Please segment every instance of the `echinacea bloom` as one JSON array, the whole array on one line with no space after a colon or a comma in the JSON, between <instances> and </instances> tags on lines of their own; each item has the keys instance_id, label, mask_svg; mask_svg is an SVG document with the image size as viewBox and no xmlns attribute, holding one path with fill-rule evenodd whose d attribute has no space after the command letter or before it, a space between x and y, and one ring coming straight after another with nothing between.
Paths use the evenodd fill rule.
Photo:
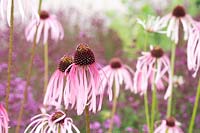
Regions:
<instances>
[{"instance_id":1,"label":"echinacea bloom","mask_svg":"<svg viewBox=\"0 0 200 133\"><path fill-rule=\"evenodd\" d=\"M38 44L43 32L43 43L46 44L48 40L49 34L50 31L51 39L55 41L62 40L64 36L64 32L63 28L61 24L57 19L55 15L49 14L46 10L45 12L44 10L40 12L40 18L38 22L38 19L33 19L27 27L25 31L25 35L28 42L29 41L33 42L37 27L38 26L37 36L36 41Z\"/></svg>"},{"instance_id":2,"label":"echinacea bloom","mask_svg":"<svg viewBox=\"0 0 200 133\"><path fill-rule=\"evenodd\" d=\"M31 118L31 122L25 130L24 133L58 133L60 130L60 133L73 133L74 130L75 132L76 133L80 133L80 132L76 126L73 123L72 119L66 116L66 115L63 111L59 110L50 115L45 113L39 114Z\"/></svg>"},{"instance_id":3,"label":"echinacea bloom","mask_svg":"<svg viewBox=\"0 0 200 133\"><path fill-rule=\"evenodd\" d=\"M166 120L162 120L161 125L155 129L154 133L166 133L168 130L168 133L183 133L182 129L178 126L182 125L177 121L176 122L175 118L171 117L167 118Z\"/></svg>"},{"instance_id":4,"label":"echinacea bloom","mask_svg":"<svg viewBox=\"0 0 200 133\"><path fill-rule=\"evenodd\" d=\"M195 22L193 29L192 29L188 40L187 49L187 63L188 69L194 71L193 77L196 77L197 74L200 66L200 24L199 22Z\"/></svg>"},{"instance_id":5,"label":"echinacea bloom","mask_svg":"<svg viewBox=\"0 0 200 133\"><path fill-rule=\"evenodd\" d=\"M35 0L14 0L14 13L19 14L22 18L23 19L24 19L29 15L36 17L37 17L37 6ZM7 22L10 27L10 20L11 12L11 8L12 0L0 0L0 10L1 16L4 20L6 15Z\"/></svg>"},{"instance_id":6,"label":"echinacea bloom","mask_svg":"<svg viewBox=\"0 0 200 133\"><path fill-rule=\"evenodd\" d=\"M161 19L161 23L165 24L167 27L167 36L171 38L171 40L172 40L176 43L178 43L179 39L179 30L181 25L183 26L184 38L184 40L187 40L191 29L193 25L193 21L192 17L188 14L186 12L183 6L178 5L178 6L175 7L172 12L165 16Z\"/></svg>"},{"instance_id":7,"label":"echinacea bloom","mask_svg":"<svg viewBox=\"0 0 200 133\"><path fill-rule=\"evenodd\" d=\"M144 56L139 57L137 62L135 75L134 80L134 88L136 93L144 94L147 91L148 83L152 83L151 84L154 82L158 90L159 89L164 89L164 81L168 82L168 88L164 98L166 99L171 95L172 83L172 78L170 72L170 63L169 58L165 55L163 50L158 46L154 47L151 47L151 51L149 52L142 52L142 55Z\"/></svg>"},{"instance_id":8,"label":"echinacea bloom","mask_svg":"<svg viewBox=\"0 0 200 133\"><path fill-rule=\"evenodd\" d=\"M148 32L165 33L165 31L163 31L163 29L165 26L164 22L163 24L160 17L150 16L149 15L146 21L142 21L141 19L137 19L137 22L141 25L142 25L143 28Z\"/></svg>"},{"instance_id":9,"label":"echinacea bloom","mask_svg":"<svg viewBox=\"0 0 200 133\"><path fill-rule=\"evenodd\" d=\"M69 56L66 55L61 58L57 69L51 77L49 82L47 88L44 99L43 104L46 105L53 105L57 107L58 109L61 105L62 100L63 98L65 78L66 79L65 71L73 62L73 58ZM68 74L68 73L70 69L69 68L66 74Z\"/></svg>"},{"instance_id":10,"label":"echinacea bloom","mask_svg":"<svg viewBox=\"0 0 200 133\"><path fill-rule=\"evenodd\" d=\"M77 111L77 114L80 115L82 114L86 106L88 106L90 111L94 113L96 112L97 108L97 103L99 103L98 106L98 110L100 110L102 105L103 94L99 92L101 91L99 86L101 81L99 72L98 67L95 61L95 57L94 54L87 44L79 44L75 52L74 57L74 62L71 66L70 72L68 74L67 78L66 87L71 87L69 88L65 88L64 96L65 106L66 110L70 105L72 109L74 106ZM99 100L96 99L99 97Z\"/></svg>"},{"instance_id":11,"label":"echinacea bloom","mask_svg":"<svg viewBox=\"0 0 200 133\"><path fill-rule=\"evenodd\" d=\"M7 112L3 106L3 105L0 104L0 133L8 133L8 122L9 120Z\"/></svg>"},{"instance_id":12,"label":"echinacea bloom","mask_svg":"<svg viewBox=\"0 0 200 133\"><path fill-rule=\"evenodd\" d=\"M134 73L132 69L128 66L122 63L120 59L118 58L113 58L112 60L111 58L110 64L104 67L101 72L102 72L101 74L103 78L102 79L102 86L105 90L106 87L108 87L107 91L109 96L109 99L111 102L113 95L112 87L115 86L115 96L118 97L119 95L120 90L120 86L124 83L125 87L125 90L131 89L129 90L133 91L133 75Z\"/></svg>"}]
</instances>

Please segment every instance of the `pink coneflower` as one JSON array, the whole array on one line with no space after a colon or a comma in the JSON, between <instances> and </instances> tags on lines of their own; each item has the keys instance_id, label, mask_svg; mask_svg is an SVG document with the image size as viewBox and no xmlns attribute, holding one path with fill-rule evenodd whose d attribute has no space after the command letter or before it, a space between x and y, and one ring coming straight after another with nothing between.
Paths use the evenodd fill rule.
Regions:
<instances>
[{"instance_id":1,"label":"pink coneflower","mask_svg":"<svg viewBox=\"0 0 200 133\"><path fill-rule=\"evenodd\" d=\"M36 30L38 24L38 29L36 42L38 43L41 37L42 31L43 33L43 38L44 36L43 43L46 44L48 40L49 32L50 30L51 35L51 39L58 41L59 39L63 39L64 35L64 31L62 26L58 20L57 19L55 15L50 14L46 11L41 11L40 13L40 17L39 21L36 19L32 20L25 30L25 34L27 41L29 41L33 42Z\"/></svg>"},{"instance_id":2,"label":"pink coneflower","mask_svg":"<svg viewBox=\"0 0 200 133\"><path fill-rule=\"evenodd\" d=\"M188 40L187 49L187 62L188 68L189 70L193 70L194 72L193 77L196 77L198 71L200 66L200 24L199 22L195 22L194 25L193 29L192 29Z\"/></svg>"},{"instance_id":3,"label":"pink coneflower","mask_svg":"<svg viewBox=\"0 0 200 133\"><path fill-rule=\"evenodd\" d=\"M134 72L133 71L130 67L124 64L122 64L121 60L118 58L113 58L112 60L111 58L110 64L104 67L101 72L102 72L101 75L103 76L102 81L102 86L103 88L108 87L109 100L111 101L113 96L113 94L112 87L115 86L115 97L118 97L119 95L120 87L124 82L125 88L126 90L131 89L129 90L133 91L133 80L132 82Z\"/></svg>"},{"instance_id":4,"label":"pink coneflower","mask_svg":"<svg viewBox=\"0 0 200 133\"><path fill-rule=\"evenodd\" d=\"M142 94L145 93L146 93L149 81L152 84L155 78L155 83L157 89L164 89L164 85L163 81L169 82L168 83L168 87L167 91L165 95L165 99L169 97L171 95L171 91L172 87L171 88L172 80L170 74L170 62L167 56L165 55L163 50L158 46L157 46L153 48L151 46L151 51L149 52L142 52L143 56L139 57L138 61L137 62L135 75L134 80L134 88L136 93L138 92ZM155 74L155 77L154 76Z\"/></svg>"},{"instance_id":5,"label":"pink coneflower","mask_svg":"<svg viewBox=\"0 0 200 133\"><path fill-rule=\"evenodd\" d=\"M9 120L7 112L4 108L3 105L0 104L0 133L8 133L8 122Z\"/></svg>"},{"instance_id":6,"label":"pink coneflower","mask_svg":"<svg viewBox=\"0 0 200 133\"><path fill-rule=\"evenodd\" d=\"M166 133L168 130L168 133L183 133L182 129L178 126L182 125L172 117L167 118L166 120L162 120L162 122L160 126L155 129L154 133Z\"/></svg>"},{"instance_id":7,"label":"pink coneflower","mask_svg":"<svg viewBox=\"0 0 200 133\"><path fill-rule=\"evenodd\" d=\"M70 103L71 107L71 108L75 107L77 111L77 114L80 115L82 114L85 108L85 106L88 106L90 111L92 110L95 114L96 110L97 104L97 96L100 96L99 104L98 109L99 110L101 109L102 101L103 97L101 93L99 88L101 80L100 81L99 71L96 64L95 59L94 53L92 51L88 46L88 45L83 44L79 44L76 50L74 57L74 62L71 66L70 72L69 73L67 77L67 81L66 86L70 86L69 90L66 87L64 95L65 107L67 109Z\"/></svg>"},{"instance_id":8,"label":"pink coneflower","mask_svg":"<svg viewBox=\"0 0 200 133\"><path fill-rule=\"evenodd\" d=\"M36 8L37 6L35 0L14 0L14 13L19 14L22 18L23 20L27 15L31 15L36 17L37 15L37 8ZM12 0L1 0L0 3L0 8L1 16L4 20L6 15L7 22L10 27L10 22L11 10L11 6Z\"/></svg>"},{"instance_id":9,"label":"pink coneflower","mask_svg":"<svg viewBox=\"0 0 200 133\"><path fill-rule=\"evenodd\" d=\"M184 40L187 40L189 35L189 33L191 29L193 24L193 20L191 16L187 14L186 13L186 12L183 6L178 5L178 6L175 7L172 12L165 16L161 19L161 22L167 25L168 25L167 28L167 36L171 38L175 43L178 43L179 37L179 28L182 24L183 28L184 34Z\"/></svg>"},{"instance_id":10,"label":"pink coneflower","mask_svg":"<svg viewBox=\"0 0 200 133\"><path fill-rule=\"evenodd\" d=\"M57 133L60 131L60 133L66 133L66 132L70 133L77 132L75 133L80 133L80 132L76 126L73 123L72 119L66 116L66 115L63 111L59 110L50 115L45 113L34 116L31 120L32 121L25 130L24 133Z\"/></svg>"},{"instance_id":11,"label":"pink coneflower","mask_svg":"<svg viewBox=\"0 0 200 133\"><path fill-rule=\"evenodd\" d=\"M64 86L64 82L66 77L65 72L65 71L73 62L73 61L72 57L66 55L61 58L57 69L51 77L47 87L47 91L46 91L43 103L45 105L53 105L59 108L61 106L62 98L63 100ZM68 69L68 71L66 73L67 75L70 69Z\"/></svg>"}]
</instances>

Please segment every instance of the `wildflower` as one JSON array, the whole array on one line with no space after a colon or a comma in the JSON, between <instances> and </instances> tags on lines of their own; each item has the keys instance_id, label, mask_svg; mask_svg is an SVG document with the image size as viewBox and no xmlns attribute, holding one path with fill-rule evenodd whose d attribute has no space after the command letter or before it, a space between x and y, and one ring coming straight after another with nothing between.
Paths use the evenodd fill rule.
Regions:
<instances>
[{"instance_id":1,"label":"wildflower","mask_svg":"<svg viewBox=\"0 0 200 133\"><path fill-rule=\"evenodd\" d=\"M65 132L73 133L74 130L76 133L80 133L80 132L76 126L73 123L72 119L66 116L66 115L63 111L59 110L50 115L45 113L34 116L31 120L32 121L25 130L24 133L35 133L33 132L42 133L46 132L51 133L58 133L60 131L62 133L67 133Z\"/></svg>"},{"instance_id":2,"label":"wildflower","mask_svg":"<svg viewBox=\"0 0 200 133\"><path fill-rule=\"evenodd\" d=\"M168 87L167 91L165 95L165 99L169 97L171 95L171 91L172 87L171 88L172 80L172 79L170 75L170 63L169 58L165 55L163 50L158 46L157 46L153 48L151 46L151 51L149 52L142 52L143 56L139 57L138 61L137 62L135 75L134 80L134 88L136 93L138 93L138 92L142 94L146 93L148 85L148 81L149 82L152 84L155 79L155 82L154 82L158 90L159 89L164 89L164 81L168 82Z\"/></svg>"},{"instance_id":3,"label":"wildflower","mask_svg":"<svg viewBox=\"0 0 200 133\"><path fill-rule=\"evenodd\" d=\"M0 104L0 133L8 133L8 122L9 120L7 112L4 108L3 105Z\"/></svg>"},{"instance_id":4,"label":"wildflower","mask_svg":"<svg viewBox=\"0 0 200 133\"><path fill-rule=\"evenodd\" d=\"M45 105L53 105L57 107L60 107L61 105L62 100L63 96L64 88L64 82L66 77L65 75L65 71L73 62L73 61L72 57L70 57L66 55L61 58L57 69L51 77L47 87L47 91L46 91L43 103ZM71 70L69 68L66 74Z\"/></svg>"},{"instance_id":5,"label":"wildflower","mask_svg":"<svg viewBox=\"0 0 200 133\"><path fill-rule=\"evenodd\" d=\"M21 18L22 16L22 21L26 17L31 14L31 16L37 17L37 10L36 6L37 6L34 0L28 0L30 1L24 0L14 0L14 11L16 14L20 14ZM1 0L0 3L0 10L1 16L4 20L5 19L5 15L6 13L7 22L10 27L10 20L11 12L11 8L12 0Z\"/></svg>"},{"instance_id":6,"label":"wildflower","mask_svg":"<svg viewBox=\"0 0 200 133\"><path fill-rule=\"evenodd\" d=\"M168 133L183 133L182 129L178 126L182 125L172 117L167 118L166 120L162 120L162 122L160 126L155 129L154 133L164 133L168 131Z\"/></svg>"},{"instance_id":7,"label":"wildflower","mask_svg":"<svg viewBox=\"0 0 200 133\"><path fill-rule=\"evenodd\" d=\"M84 110L86 105L88 106L90 111L92 110L95 114L96 110L97 102L97 96L100 96L99 104L98 109L99 110L101 109L103 94L101 93L99 88L101 80L100 81L99 71L96 63L94 54L88 45L83 44L79 44L76 50L74 57L74 62L71 66L70 72L69 73L67 77L67 83L66 87L70 86L69 90L66 88L64 94L65 100L64 98L65 104L65 108L67 109L70 103L71 107L71 108L75 107L77 111L77 114L80 115L82 114Z\"/></svg>"},{"instance_id":8,"label":"wildflower","mask_svg":"<svg viewBox=\"0 0 200 133\"><path fill-rule=\"evenodd\" d=\"M187 48L187 65L189 70L193 70L194 72L193 77L196 77L198 71L200 66L200 24L199 22L195 22L195 24L191 31L188 41Z\"/></svg>"},{"instance_id":9,"label":"wildflower","mask_svg":"<svg viewBox=\"0 0 200 133\"><path fill-rule=\"evenodd\" d=\"M182 24L183 28L184 34L184 40L187 40L189 35L189 33L191 29L193 24L193 20L191 16L188 14L186 12L183 6L178 5L178 6L175 7L172 12L168 14L161 19L161 23L165 24L163 25L168 25L167 28L167 36L171 38L175 43L178 43L179 37L179 28Z\"/></svg>"},{"instance_id":10,"label":"wildflower","mask_svg":"<svg viewBox=\"0 0 200 133\"><path fill-rule=\"evenodd\" d=\"M114 84L115 88L115 92L116 90L115 96L118 97L119 95L120 87L123 83L125 84L125 88L126 90L131 89L129 90L133 91L133 82L132 80L134 71L133 73L133 71L130 67L124 64L122 64L121 60L118 58L113 58L112 60L111 58L110 64L106 66L102 69L102 73L101 75L105 78L102 78L102 86L104 89L107 85L108 87L109 100L111 101L113 96L112 87Z\"/></svg>"},{"instance_id":11,"label":"wildflower","mask_svg":"<svg viewBox=\"0 0 200 133\"><path fill-rule=\"evenodd\" d=\"M41 37L42 31L43 33L43 38L44 36L43 43L45 44L47 43L49 34L49 29L51 34L51 39L58 41L59 39L63 39L64 35L64 31L62 26L58 20L57 19L55 15L49 14L46 10L45 12L44 10L40 12L40 18L38 22L38 19L33 19L27 27L25 31L25 35L28 42L29 41L33 42L34 40L34 38L37 27L38 25L38 29L36 41L38 43Z\"/></svg>"},{"instance_id":12,"label":"wildflower","mask_svg":"<svg viewBox=\"0 0 200 133\"><path fill-rule=\"evenodd\" d=\"M141 25L142 25L144 29L148 32L154 32L161 33L165 33L165 31L161 30L165 27L164 23L161 22L161 18L159 17L152 16L148 16L147 20L145 21L140 20L142 19L137 19L137 22Z\"/></svg>"}]
</instances>

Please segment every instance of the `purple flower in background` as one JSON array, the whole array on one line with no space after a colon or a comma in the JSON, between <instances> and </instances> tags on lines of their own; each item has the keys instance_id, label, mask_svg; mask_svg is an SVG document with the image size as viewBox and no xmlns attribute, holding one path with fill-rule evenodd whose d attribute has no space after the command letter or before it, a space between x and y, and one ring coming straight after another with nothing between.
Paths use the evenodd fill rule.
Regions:
<instances>
[{"instance_id":1,"label":"purple flower in background","mask_svg":"<svg viewBox=\"0 0 200 133\"><path fill-rule=\"evenodd\" d=\"M7 112L3 106L4 105L0 104L0 133L8 133L8 124L9 120Z\"/></svg>"},{"instance_id":2,"label":"purple flower in background","mask_svg":"<svg viewBox=\"0 0 200 133\"><path fill-rule=\"evenodd\" d=\"M36 19L32 20L25 30L25 34L27 41L29 41L33 42L37 27L38 25L38 29L36 41L38 43L42 35L41 35L43 31L43 38L44 36L43 43L45 44L47 43L49 35L49 31L51 34L51 39L57 41L60 39L61 40L62 40L64 36L64 32L63 28L61 24L57 19L55 15L49 14L46 10L45 12L44 10L40 12L40 17L39 21Z\"/></svg>"},{"instance_id":3,"label":"purple flower in background","mask_svg":"<svg viewBox=\"0 0 200 133\"><path fill-rule=\"evenodd\" d=\"M96 133L103 133L103 130L101 128L101 123L98 122L98 121L94 121L96 122L90 123L90 127L91 131L94 131Z\"/></svg>"},{"instance_id":4,"label":"purple flower in background","mask_svg":"<svg viewBox=\"0 0 200 133\"><path fill-rule=\"evenodd\" d=\"M46 105L53 105L57 107L58 108L60 108L63 97L64 87L64 82L66 77L65 75L65 71L73 62L73 61L72 57L66 55L61 58L57 69L51 77L49 82L47 88L44 98L43 104ZM69 68L66 74L68 74L68 73L70 69ZM68 89L70 88L68 87L65 88ZM68 98L66 97L65 97L66 99ZM68 92L67 90L65 91Z\"/></svg>"},{"instance_id":5,"label":"purple flower in background","mask_svg":"<svg viewBox=\"0 0 200 133\"><path fill-rule=\"evenodd\" d=\"M119 115L115 114L113 118L114 122L114 123L116 126L116 127L120 128L121 124L121 120ZM104 128L108 129L110 125L111 119L108 119L104 122L103 126L104 124Z\"/></svg>"},{"instance_id":6,"label":"purple flower in background","mask_svg":"<svg viewBox=\"0 0 200 133\"><path fill-rule=\"evenodd\" d=\"M134 73L132 69L128 66L122 63L120 59L118 58L113 58L112 60L111 58L110 64L104 67L101 72L102 80L102 84L103 90L107 87L108 87L108 91L107 92L109 96L109 100L111 101L113 97L113 91L115 91L115 97L119 97L120 87L124 82L125 86L125 90L131 89L129 90L133 91L133 75ZM112 88L114 85L116 90L112 90Z\"/></svg>"},{"instance_id":7,"label":"purple flower in background","mask_svg":"<svg viewBox=\"0 0 200 133\"><path fill-rule=\"evenodd\" d=\"M194 71L193 77L196 77L197 74L200 66L200 22L196 22L195 21L194 26L191 31L188 41L187 48L187 63L188 69Z\"/></svg>"}]
</instances>

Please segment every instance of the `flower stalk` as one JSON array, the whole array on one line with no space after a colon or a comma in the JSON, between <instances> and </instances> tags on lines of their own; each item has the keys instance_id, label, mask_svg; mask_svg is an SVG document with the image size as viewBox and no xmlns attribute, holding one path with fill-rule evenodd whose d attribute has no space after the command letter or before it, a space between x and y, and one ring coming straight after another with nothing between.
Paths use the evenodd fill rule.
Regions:
<instances>
[{"instance_id":1,"label":"flower stalk","mask_svg":"<svg viewBox=\"0 0 200 133\"><path fill-rule=\"evenodd\" d=\"M193 129L194 125L197 112L199 102L200 92L200 78L199 81L197 89L195 101L193 109L193 111L190 123L189 128L189 129L188 133L193 133Z\"/></svg>"},{"instance_id":2,"label":"flower stalk","mask_svg":"<svg viewBox=\"0 0 200 133\"><path fill-rule=\"evenodd\" d=\"M48 43L44 44L44 65L45 63L44 68L45 66L44 73L44 95L46 92L48 81L48 44L46 44Z\"/></svg>"},{"instance_id":3,"label":"flower stalk","mask_svg":"<svg viewBox=\"0 0 200 133\"><path fill-rule=\"evenodd\" d=\"M10 31L9 42L9 46L8 61L7 76L7 83L6 96L5 100L6 104L6 109L8 113L9 98L10 92L11 78L11 74L12 60L13 50L13 46L14 30L14 0L12 0L11 3L11 8L10 23Z\"/></svg>"},{"instance_id":4,"label":"flower stalk","mask_svg":"<svg viewBox=\"0 0 200 133\"><path fill-rule=\"evenodd\" d=\"M149 113L148 100L147 92L145 93L144 94L144 99L145 109L146 121L148 128L148 132L150 129L150 118Z\"/></svg>"},{"instance_id":5,"label":"flower stalk","mask_svg":"<svg viewBox=\"0 0 200 133\"><path fill-rule=\"evenodd\" d=\"M88 105L86 105L85 110L85 115L86 129L86 133L90 133L90 122L89 109Z\"/></svg>"}]
</instances>

